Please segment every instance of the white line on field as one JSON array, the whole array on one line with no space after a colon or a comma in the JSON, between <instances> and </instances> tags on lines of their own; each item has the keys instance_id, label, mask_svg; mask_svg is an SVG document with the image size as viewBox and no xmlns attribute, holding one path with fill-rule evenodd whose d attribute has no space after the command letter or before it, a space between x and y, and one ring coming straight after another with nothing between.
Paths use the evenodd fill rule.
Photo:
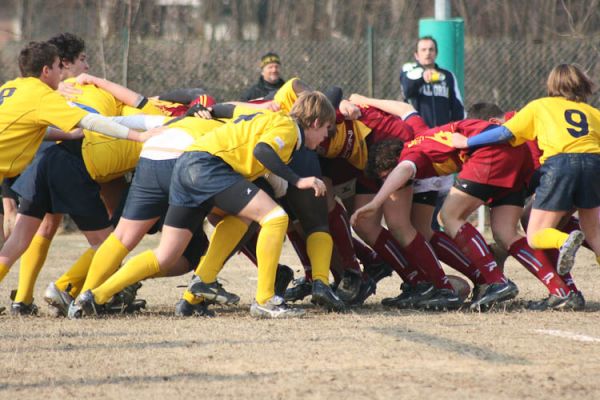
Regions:
<instances>
[{"instance_id":1,"label":"white line on field","mask_svg":"<svg viewBox=\"0 0 600 400\"><path fill-rule=\"evenodd\" d=\"M598 338L586 335L578 334L573 332L557 330L537 329L535 332L552 336L560 337L577 341L586 342L600 342L600 338Z\"/></svg>"}]
</instances>

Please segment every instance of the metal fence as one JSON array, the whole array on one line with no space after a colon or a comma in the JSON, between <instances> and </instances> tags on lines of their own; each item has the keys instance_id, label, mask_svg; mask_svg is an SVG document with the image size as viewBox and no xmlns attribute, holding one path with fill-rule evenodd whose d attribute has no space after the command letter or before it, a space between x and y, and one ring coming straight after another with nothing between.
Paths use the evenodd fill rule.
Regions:
<instances>
[{"instance_id":1,"label":"metal fence","mask_svg":"<svg viewBox=\"0 0 600 400\"><path fill-rule=\"evenodd\" d=\"M402 98L398 77L402 64L412 60L412 43L376 38L373 42L372 87L368 76L370 43L366 40L354 41L339 39L320 41L289 40L268 42L262 41L201 41L189 40L175 41L152 39L135 41L92 39L85 38L92 73L126 85L146 95L155 95L176 87L203 87L220 100L237 100L244 88L254 83L259 77L258 58L268 51L277 51L282 59L282 71L285 78L299 76L319 89L335 83L343 88L346 93L359 92L382 98ZM519 108L535 97L544 96L545 80L549 71L556 63L575 62L585 67L597 83L600 75L600 41L587 39L546 42L482 39L468 39L465 45L465 99L467 105L479 101L493 101L505 108ZM10 42L0 49L0 81L5 81L18 75L16 57L24 42ZM600 106L600 100L597 95L592 101L595 106Z\"/></svg>"}]
</instances>

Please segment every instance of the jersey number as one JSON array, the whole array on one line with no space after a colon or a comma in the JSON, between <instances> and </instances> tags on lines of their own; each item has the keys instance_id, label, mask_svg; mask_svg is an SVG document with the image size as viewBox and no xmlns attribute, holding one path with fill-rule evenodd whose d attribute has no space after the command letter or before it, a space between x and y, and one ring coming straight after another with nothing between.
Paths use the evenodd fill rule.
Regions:
<instances>
[{"instance_id":1,"label":"jersey number","mask_svg":"<svg viewBox=\"0 0 600 400\"><path fill-rule=\"evenodd\" d=\"M584 113L578 110L566 110L564 115L567 123L574 128L567 128L567 130L572 137L578 138L587 135L589 132L589 128L587 119Z\"/></svg>"},{"instance_id":2,"label":"jersey number","mask_svg":"<svg viewBox=\"0 0 600 400\"><path fill-rule=\"evenodd\" d=\"M0 105L2 105L4 101L4 99L12 96L16 90L16 88L6 88L0 91Z\"/></svg>"},{"instance_id":3,"label":"jersey number","mask_svg":"<svg viewBox=\"0 0 600 400\"><path fill-rule=\"evenodd\" d=\"M236 120L235 118L234 123L239 123L243 121L249 121L253 119L256 116L263 113L258 112L257 113L246 115L240 115Z\"/></svg>"}]
</instances>

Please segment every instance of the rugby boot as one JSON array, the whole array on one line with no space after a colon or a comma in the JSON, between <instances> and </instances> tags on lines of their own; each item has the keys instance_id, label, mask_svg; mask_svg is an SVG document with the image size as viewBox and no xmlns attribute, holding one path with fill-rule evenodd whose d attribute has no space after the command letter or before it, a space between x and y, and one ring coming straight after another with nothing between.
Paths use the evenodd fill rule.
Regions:
<instances>
[{"instance_id":1,"label":"rugby boot","mask_svg":"<svg viewBox=\"0 0 600 400\"><path fill-rule=\"evenodd\" d=\"M293 281L294 285L290 288L286 289L284 297L285 301L290 302L301 301L312 293L312 282L307 280L306 277L301 277Z\"/></svg>"},{"instance_id":2,"label":"rugby boot","mask_svg":"<svg viewBox=\"0 0 600 400\"><path fill-rule=\"evenodd\" d=\"M100 311L102 310L102 306L98 305L95 301L93 294L91 290L87 290L87 291L79 295L76 300L72 304L78 305L77 306L81 312L78 317L73 318L80 318L84 315L89 316L95 316L99 315ZM70 305L69 314L69 318L71 318L71 307Z\"/></svg>"},{"instance_id":3,"label":"rugby boot","mask_svg":"<svg viewBox=\"0 0 600 400\"><path fill-rule=\"evenodd\" d=\"M569 235L566 241L561 247L559 251L559 255L556 268L559 275L564 275L570 272L574 264L575 260L575 256L577 251L582 244L585 239L583 232L578 230L573 230Z\"/></svg>"},{"instance_id":4,"label":"rugby boot","mask_svg":"<svg viewBox=\"0 0 600 400\"><path fill-rule=\"evenodd\" d=\"M359 294L361 286L362 280L361 273L357 271L351 270L346 270L336 290L336 294L344 303L349 304L355 300Z\"/></svg>"},{"instance_id":5,"label":"rugby boot","mask_svg":"<svg viewBox=\"0 0 600 400\"><path fill-rule=\"evenodd\" d=\"M273 296L263 305L259 304L254 300L250 309L250 313L253 317L260 318L294 318L303 316L306 311L296 308L289 307L286 303L284 299L278 296Z\"/></svg>"},{"instance_id":6,"label":"rugby boot","mask_svg":"<svg viewBox=\"0 0 600 400\"><path fill-rule=\"evenodd\" d=\"M585 301L580 292L570 292L568 296L562 297L551 294L546 298L542 300L529 302L527 306L527 310L536 311L556 310L561 311L582 311L585 307Z\"/></svg>"},{"instance_id":7,"label":"rugby boot","mask_svg":"<svg viewBox=\"0 0 600 400\"><path fill-rule=\"evenodd\" d=\"M279 264L277 269L275 281L275 285L274 290L276 295L280 297L285 297L286 290L290 283L294 279L294 274L293 270L289 267L285 265Z\"/></svg>"},{"instance_id":8,"label":"rugby boot","mask_svg":"<svg viewBox=\"0 0 600 400\"><path fill-rule=\"evenodd\" d=\"M330 311L340 312L345 310L345 305L343 301L337 296L330 286L326 284L319 280L315 280L312 284L312 294L311 301L312 303L323 307Z\"/></svg>"},{"instance_id":9,"label":"rugby boot","mask_svg":"<svg viewBox=\"0 0 600 400\"><path fill-rule=\"evenodd\" d=\"M12 290L10 294L11 301L10 311L11 315L16 316L34 316L38 314L38 307L34 303L28 304L21 302L13 302L16 296L17 290Z\"/></svg>"},{"instance_id":10,"label":"rugby boot","mask_svg":"<svg viewBox=\"0 0 600 400\"><path fill-rule=\"evenodd\" d=\"M381 301L383 306L402 309L413 308L417 302L428 299L433 296L435 292L435 287L430 283L426 282L422 282L415 285L413 285L406 283L402 283L400 287L401 291L400 295L392 298L386 298Z\"/></svg>"},{"instance_id":11,"label":"rugby boot","mask_svg":"<svg viewBox=\"0 0 600 400\"><path fill-rule=\"evenodd\" d=\"M359 306L364 304L365 300L376 292L376 282L371 278L367 276L367 279L362 281L358 295L352 303L353 306Z\"/></svg>"},{"instance_id":12,"label":"rugby boot","mask_svg":"<svg viewBox=\"0 0 600 400\"><path fill-rule=\"evenodd\" d=\"M469 309L476 311L487 311L492 306L497 303L510 300L514 298L518 295L519 291L517 287L510 279L507 283L495 283L489 284L482 296L477 300L472 302Z\"/></svg>"},{"instance_id":13,"label":"rugby boot","mask_svg":"<svg viewBox=\"0 0 600 400\"><path fill-rule=\"evenodd\" d=\"M381 280L392 275L393 271L392 267L390 267L387 263L383 262L382 263L365 265L364 268L364 272L372 279L377 283Z\"/></svg>"},{"instance_id":14,"label":"rugby boot","mask_svg":"<svg viewBox=\"0 0 600 400\"><path fill-rule=\"evenodd\" d=\"M434 294L431 297L417 301L415 304L415 308L440 311L447 310L454 310L459 308L463 303L460 298L455 291L447 288L443 288L441 289L436 289Z\"/></svg>"},{"instance_id":15,"label":"rugby boot","mask_svg":"<svg viewBox=\"0 0 600 400\"><path fill-rule=\"evenodd\" d=\"M72 296L66 291L59 290L55 283L51 282L46 289L44 295L44 300L48 303L51 313L56 316L61 316L65 317L67 316L70 303L74 300Z\"/></svg>"},{"instance_id":16,"label":"rugby boot","mask_svg":"<svg viewBox=\"0 0 600 400\"><path fill-rule=\"evenodd\" d=\"M197 304L191 304L186 300L182 298L176 303L175 310L175 315L179 317L201 316L204 317L214 317L215 315L214 311L208 309L208 306L205 301Z\"/></svg>"},{"instance_id":17,"label":"rugby boot","mask_svg":"<svg viewBox=\"0 0 600 400\"><path fill-rule=\"evenodd\" d=\"M218 281L209 284L205 283L196 275L194 275L188 289L192 293L197 296L201 296L208 300L225 305L230 305L239 303L240 299L238 295L226 291Z\"/></svg>"}]
</instances>

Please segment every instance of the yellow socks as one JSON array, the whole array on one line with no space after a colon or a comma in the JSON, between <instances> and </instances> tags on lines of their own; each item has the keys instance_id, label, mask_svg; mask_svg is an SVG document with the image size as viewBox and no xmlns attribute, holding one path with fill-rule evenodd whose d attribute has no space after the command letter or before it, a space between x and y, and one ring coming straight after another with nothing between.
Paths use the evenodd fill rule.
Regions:
<instances>
[{"instance_id":1,"label":"yellow socks","mask_svg":"<svg viewBox=\"0 0 600 400\"><path fill-rule=\"evenodd\" d=\"M329 286L329 276L331 259L333 247L333 243L331 235L326 232L314 232L308 236L306 241L307 253L312 266L312 276L313 280L319 280Z\"/></svg>"},{"instance_id":2,"label":"yellow socks","mask_svg":"<svg viewBox=\"0 0 600 400\"><path fill-rule=\"evenodd\" d=\"M0 263L0 283L8 273L10 271L10 267Z\"/></svg>"},{"instance_id":3,"label":"yellow socks","mask_svg":"<svg viewBox=\"0 0 600 400\"><path fill-rule=\"evenodd\" d=\"M18 290L14 301L29 304L33 303L33 294L34 286L40 271L46 259L50 246L50 240L40 235L35 234L29 246L21 258L20 264Z\"/></svg>"},{"instance_id":4,"label":"yellow socks","mask_svg":"<svg viewBox=\"0 0 600 400\"><path fill-rule=\"evenodd\" d=\"M211 237L209 246L206 253L201 259L200 263L196 269L195 274L200 277L203 282L208 283L215 282L218 274L221 270L228 257L248 230L248 226L240 219L234 216L226 216L217 224Z\"/></svg>"},{"instance_id":5,"label":"yellow socks","mask_svg":"<svg viewBox=\"0 0 600 400\"><path fill-rule=\"evenodd\" d=\"M129 254L129 251L112 232L97 250L90 265L86 279L81 292L98 287L112 275L118 269L125 257Z\"/></svg>"},{"instance_id":6,"label":"yellow socks","mask_svg":"<svg viewBox=\"0 0 600 400\"><path fill-rule=\"evenodd\" d=\"M559 249L564 243L567 239L569 235L556 229L552 228L546 228L540 230L532 235L531 245L535 249L552 249L554 248Z\"/></svg>"},{"instance_id":7,"label":"yellow socks","mask_svg":"<svg viewBox=\"0 0 600 400\"><path fill-rule=\"evenodd\" d=\"M114 295L124 289L124 288L151 276L155 275L160 272L160 266L158 260L152 250L148 250L132 258L120 269L97 288L92 290L96 303L101 304L105 304Z\"/></svg>"},{"instance_id":8,"label":"yellow socks","mask_svg":"<svg viewBox=\"0 0 600 400\"><path fill-rule=\"evenodd\" d=\"M186 290L183 295L182 298L192 305L201 304L204 300L204 298L200 296L196 296L188 290Z\"/></svg>"},{"instance_id":9,"label":"yellow socks","mask_svg":"<svg viewBox=\"0 0 600 400\"><path fill-rule=\"evenodd\" d=\"M65 292L70 285L71 288L69 293L74 297L78 295L87 275L91 263L95 253L95 249L90 248L75 262L71 268L58 279L55 283L58 289Z\"/></svg>"},{"instance_id":10,"label":"yellow socks","mask_svg":"<svg viewBox=\"0 0 600 400\"><path fill-rule=\"evenodd\" d=\"M258 270L258 278L256 300L259 304L263 304L274 295L274 286L277 268L288 224L288 217L284 210L278 206L271 211L260 221L261 229L259 233L256 247Z\"/></svg>"}]
</instances>

